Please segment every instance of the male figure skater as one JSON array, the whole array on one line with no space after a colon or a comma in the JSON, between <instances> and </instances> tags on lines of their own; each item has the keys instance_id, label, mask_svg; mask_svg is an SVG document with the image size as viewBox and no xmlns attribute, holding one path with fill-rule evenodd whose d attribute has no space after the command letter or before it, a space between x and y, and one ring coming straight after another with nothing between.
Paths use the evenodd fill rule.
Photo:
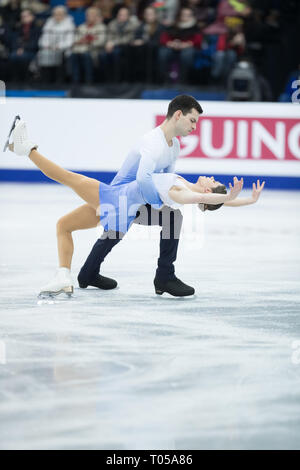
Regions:
<instances>
[{"instance_id":1,"label":"male figure skater","mask_svg":"<svg viewBox=\"0 0 300 470\"><path fill-rule=\"evenodd\" d=\"M164 172L170 173L174 172L175 163L180 151L179 141L176 136L185 136L195 130L199 117L203 112L201 106L191 95L178 95L169 104L166 118L162 124L144 135L130 151L124 163L110 185L119 185L136 180L146 205L140 207L140 214L134 222L144 225L160 225L162 229L160 236L160 253L154 282L155 290L161 292L166 292L174 296L187 296L195 294L194 288L184 283L175 276L174 263L176 259L182 221L182 215L180 210L173 210L163 205L158 193L152 181L151 175L155 173ZM118 283L113 279L99 275L100 267L105 258L115 245L119 243L124 234L107 229L93 247L78 276L78 281L81 288L92 286L102 289L114 289Z\"/></svg>"}]
</instances>

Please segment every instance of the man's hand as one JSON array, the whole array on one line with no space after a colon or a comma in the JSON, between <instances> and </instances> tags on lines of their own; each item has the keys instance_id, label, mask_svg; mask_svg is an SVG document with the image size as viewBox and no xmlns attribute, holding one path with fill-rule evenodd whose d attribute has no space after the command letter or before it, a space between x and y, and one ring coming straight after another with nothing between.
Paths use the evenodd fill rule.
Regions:
<instances>
[{"instance_id":1,"label":"man's hand","mask_svg":"<svg viewBox=\"0 0 300 470\"><path fill-rule=\"evenodd\" d=\"M243 178L239 181L237 177L234 177L233 183L234 182L233 187L229 182L230 192L228 195L227 201L231 201L235 199L241 191L243 187Z\"/></svg>"},{"instance_id":2,"label":"man's hand","mask_svg":"<svg viewBox=\"0 0 300 470\"><path fill-rule=\"evenodd\" d=\"M261 185L259 180L257 180L257 184L256 186L254 182L253 185L253 189L252 196L253 202L256 202L258 200L263 189L265 184L265 180Z\"/></svg>"}]
</instances>

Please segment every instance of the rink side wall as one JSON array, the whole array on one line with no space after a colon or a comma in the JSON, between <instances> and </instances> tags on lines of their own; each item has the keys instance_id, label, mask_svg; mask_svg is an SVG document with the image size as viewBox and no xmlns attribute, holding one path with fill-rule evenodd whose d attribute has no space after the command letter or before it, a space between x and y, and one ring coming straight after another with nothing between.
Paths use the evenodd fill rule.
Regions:
<instances>
[{"instance_id":1,"label":"rink side wall","mask_svg":"<svg viewBox=\"0 0 300 470\"><path fill-rule=\"evenodd\" d=\"M40 152L64 167L96 178L104 182L110 182L116 172L121 166L129 150L141 135L162 122L166 113L168 102L163 100L119 100L7 98L5 103L0 104L0 182L50 182L33 165L28 159L15 156L9 152L3 154L2 149L13 118L18 114L27 121L31 138L38 143ZM181 139L181 154L176 167L176 172L195 181L198 175L213 175L227 185L233 176L244 176L245 187L250 187L253 181L263 177L269 189L285 189L300 190L300 109L298 104L272 103L248 103L214 102L201 102L204 111L195 132Z\"/></svg>"}]
</instances>

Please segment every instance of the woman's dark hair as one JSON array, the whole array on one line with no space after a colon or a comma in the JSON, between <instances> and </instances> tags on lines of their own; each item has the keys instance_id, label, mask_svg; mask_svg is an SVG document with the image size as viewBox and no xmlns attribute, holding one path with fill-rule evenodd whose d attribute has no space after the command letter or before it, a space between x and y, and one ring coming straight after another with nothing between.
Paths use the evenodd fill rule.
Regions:
<instances>
[{"instance_id":1,"label":"woman's dark hair","mask_svg":"<svg viewBox=\"0 0 300 470\"><path fill-rule=\"evenodd\" d=\"M169 103L167 115L167 119L170 119L176 111L181 110L184 115L188 114L193 109L194 109L200 114L204 113L200 105L197 100L193 97L189 95L178 95Z\"/></svg>"},{"instance_id":2,"label":"woman's dark hair","mask_svg":"<svg viewBox=\"0 0 300 470\"><path fill-rule=\"evenodd\" d=\"M223 194L227 194L227 191L225 185L220 185L215 188L212 188L212 192L215 193ZM206 210L213 211L219 209L223 204L223 203L221 204L216 204L218 205L210 204L205 204L204 207L204 211Z\"/></svg>"}]
</instances>

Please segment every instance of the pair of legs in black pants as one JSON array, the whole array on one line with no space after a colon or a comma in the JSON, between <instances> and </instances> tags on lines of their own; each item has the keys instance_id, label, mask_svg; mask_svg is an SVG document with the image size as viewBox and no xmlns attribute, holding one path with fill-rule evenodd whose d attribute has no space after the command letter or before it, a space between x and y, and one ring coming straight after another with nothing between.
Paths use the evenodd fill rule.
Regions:
<instances>
[{"instance_id":1,"label":"pair of legs in black pants","mask_svg":"<svg viewBox=\"0 0 300 470\"><path fill-rule=\"evenodd\" d=\"M176 259L180 233L182 225L182 215L180 210L173 210L166 206L160 211L154 209L148 204L140 207L138 214L134 222L141 225L158 225L162 227L160 238L160 254L154 282L156 293L161 294L168 291L171 295L180 296L193 295L195 290L191 287L186 285L176 278L175 274L174 263ZM100 267L106 256L123 238L124 234L117 232L108 231L103 233L102 237L97 240L90 253L78 276L78 280L80 287L86 287L90 285L106 289L116 287L117 283L115 281L99 276Z\"/></svg>"}]
</instances>

